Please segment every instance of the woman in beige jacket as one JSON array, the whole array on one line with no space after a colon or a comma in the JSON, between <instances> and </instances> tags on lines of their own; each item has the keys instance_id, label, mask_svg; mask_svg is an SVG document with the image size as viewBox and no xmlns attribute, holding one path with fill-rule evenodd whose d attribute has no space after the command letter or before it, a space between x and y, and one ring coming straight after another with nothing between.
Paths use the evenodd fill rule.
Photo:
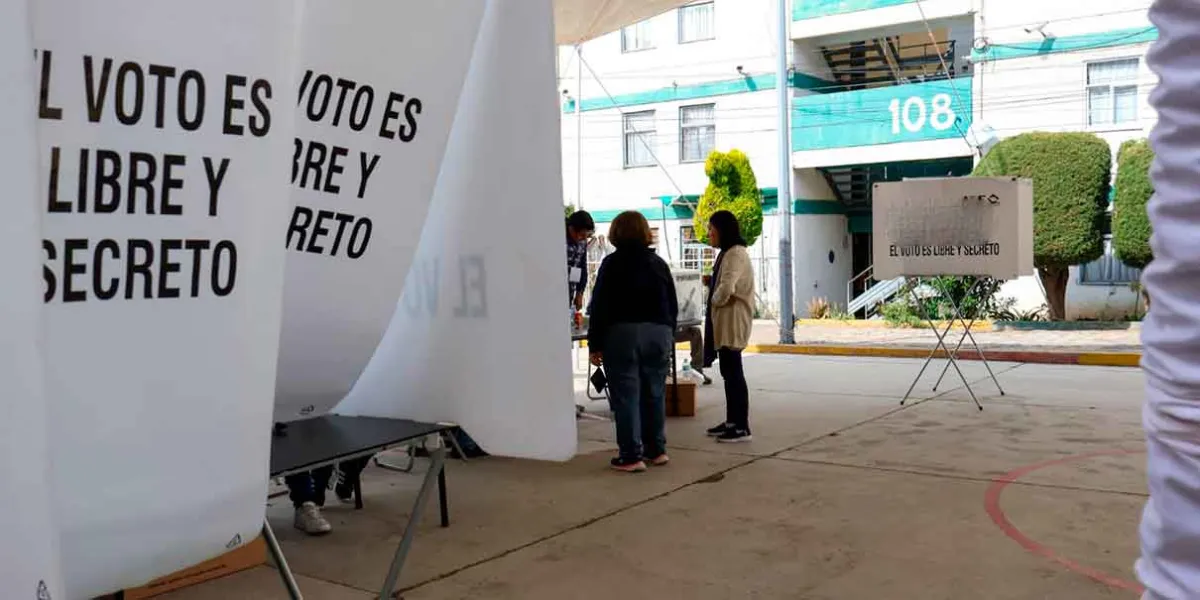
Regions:
<instances>
[{"instance_id":1,"label":"woman in beige jacket","mask_svg":"<svg viewBox=\"0 0 1200 600\"><path fill-rule=\"evenodd\" d=\"M748 421L749 397L742 361L742 353L748 344L753 317L754 285L750 258L736 218L730 211L718 211L710 217L708 227L709 244L720 249L710 280L705 330L705 364L710 367L714 359L718 361L724 384L727 406L726 420L706 432L722 443L746 442L752 440Z\"/></svg>"}]
</instances>

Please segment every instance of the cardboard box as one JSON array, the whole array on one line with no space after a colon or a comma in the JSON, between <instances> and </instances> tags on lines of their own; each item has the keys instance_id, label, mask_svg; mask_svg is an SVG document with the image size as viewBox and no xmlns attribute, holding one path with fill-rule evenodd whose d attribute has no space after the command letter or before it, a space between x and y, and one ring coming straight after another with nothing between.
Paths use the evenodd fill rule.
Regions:
<instances>
[{"instance_id":1,"label":"cardboard box","mask_svg":"<svg viewBox=\"0 0 1200 600\"><path fill-rule=\"evenodd\" d=\"M267 550L265 542L260 536L253 541L216 558L160 578L140 587L124 590L123 600L142 600L215 579L267 563Z\"/></svg>"},{"instance_id":2,"label":"cardboard box","mask_svg":"<svg viewBox=\"0 0 1200 600\"><path fill-rule=\"evenodd\" d=\"M694 382L681 382L677 384L672 384L668 382L665 396L666 404L666 417L691 417L696 415L696 393L697 387Z\"/></svg>"}]
</instances>

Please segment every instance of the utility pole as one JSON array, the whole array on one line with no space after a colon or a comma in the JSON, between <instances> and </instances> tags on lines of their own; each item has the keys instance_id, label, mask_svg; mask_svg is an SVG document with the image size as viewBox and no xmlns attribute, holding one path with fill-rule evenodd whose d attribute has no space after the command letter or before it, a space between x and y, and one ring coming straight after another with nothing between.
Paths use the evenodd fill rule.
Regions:
<instances>
[{"instance_id":1,"label":"utility pole","mask_svg":"<svg viewBox=\"0 0 1200 600\"><path fill-rule=\"evenodd\" d=\"M577 54L576 58L577 66L577 81L575 98L576 120L576 153L577 179L576 183L577 191L576 200L577 210L584 210L582 195L583 182L582 161L582 105L583 95L582 91L583 73L582 44L576 44L575 49Z\"/></svg>"},{"instance_id":2,"label":"utility pole","mask_svg":"<svg viewBox=\"0 0 1200 600\"><path fill-rule=\"evenodd\" d=\"M790 81L787 49L790 44L788 25L789 21L788 0L778 0L778 44L777 71L779 164L778 201L778 213L780 217L779 248L780 306L780 344L794 344L794 320L792 260L792 200L791 187L792 177L789 115L790 111Z\"/></svg>"}]
</instances>

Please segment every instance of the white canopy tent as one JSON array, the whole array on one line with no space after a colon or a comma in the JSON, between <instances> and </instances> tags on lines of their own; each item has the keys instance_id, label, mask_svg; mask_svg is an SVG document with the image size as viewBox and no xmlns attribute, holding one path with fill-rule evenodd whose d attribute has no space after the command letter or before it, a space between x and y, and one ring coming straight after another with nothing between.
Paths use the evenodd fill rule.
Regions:
<instances>
[{"instance_id":1,"label":"white canopy tent","mask_svg":"<svg viewBox=\"0 0 1200 600\"><path fill-rule=\"evenodd\" d=\"M557 43L561 45L576 45L682 5L689 4L693 0L554 0L554 17Z\"/></svg>"}]
</instances>

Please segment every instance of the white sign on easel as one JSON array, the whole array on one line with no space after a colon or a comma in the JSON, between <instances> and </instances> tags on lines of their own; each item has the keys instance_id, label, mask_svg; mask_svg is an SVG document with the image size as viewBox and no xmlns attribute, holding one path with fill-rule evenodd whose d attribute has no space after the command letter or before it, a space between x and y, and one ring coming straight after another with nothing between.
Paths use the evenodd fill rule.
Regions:
<instances>
[{"instance_id":1,"label":"white sign on easel","mask_svg":"<svg viewBox=\"0 0 1200 600\"><path fill-rule=\"evenodd\" d=\"M874 272L876 279L883 280L901 276L978 275L1007 280L1033 273L1033 188L1031 180L1006 177L998 178L961 177L918 179L874 184L872 205Z\"/></svg>"},{"instance_id":2,"label":"white sign on easel","mask_svg":"<svg viewBox=\"0 0 1200 600\"><path fill-rule=\"evenodd\" d=\"M949 360L933 389L938 387L950 366L955 369L976 405L982 410L982 406L955 359L965 340L969 340L1002 395L1004 391L970 330L978 315L965 320L959 302L935 281L922 283L919 278L945 276L977 276L1003 280L1033 274L1033 185L1031 180L1010 177L990 178L962 177L918 179L874 184L873 193L873 228L874 278L881 281L901 277L916 277L918 285L908 289L920 314L932 327L938 341L901 402L905 403L931 361L941 349ZM942 327L925 312L930 290L952 309L951 321ZM956 322L963 325L962 335L953 350L945 344L947 335ZM965 295L970 296L982 282L977 277Z\"/></svg>"},{"instance_id":3,"label":"white sign on easel","mask_svg":"<svg viewBox=\"0 0 1200 600\"><path fill-rule=\"evenodd\" d=\"M60 526L65 598L90 598L138 585L221 554L258 536L264 515L284 263L282 236L288 203L288 154L292 140L294 3L287 0L105 0L40 0L31 3L36 67L40 78L38 141L43 277L44 348L55 516Z\"/></svg>"},{"instance_id":4,"label":"white sign on easel","mask_svg":"<svg viewBox=\"0 0 1200 600\"><path fill-rule=\"evenodd\" d=\"M473 0L361 0L350 3L333 0L306 0L301 31L296 138L292 155L292 209L286 223L287 271L278 373L275 419L284 422L325 413L348 393L375 351L390 321L418 244L471 57L485 3Z\"/></svg>"},{"instance_id":5,"label":"white sign on easel","mask_svg":"<svg viewBox=\"0 0 1200 600\"><path fill-rule=\"evenodd\" d=\"M0 220L0 496L8 516L0 543L0 597L25 599L66 598L60 577L58 538L50 489L47 417L43 386L37 207L42 196L36 192L35 100L37 96L29 50L31 45L26 1L0 2L0 82L0 180L4 182L3 200L4 216Z\"/></svg>"}]
</instances>

